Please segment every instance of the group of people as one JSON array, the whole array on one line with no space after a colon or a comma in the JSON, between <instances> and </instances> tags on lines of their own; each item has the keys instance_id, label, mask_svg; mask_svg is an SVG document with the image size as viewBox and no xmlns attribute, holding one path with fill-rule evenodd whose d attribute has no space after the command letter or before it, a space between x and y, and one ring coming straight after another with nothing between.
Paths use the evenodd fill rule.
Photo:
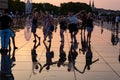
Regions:
<instances>
[{"instance_id":1,"label":"group of people","mask_svg":"<svg viewBox=\"0 0 120 80\"><path fill-rule=\"evenodd\" d=\"M12 28L12 22L13 22L12 18L9 14L9 10L7 9L6 8L3 12L3 14L4 15L0 16L0 31L1 43L1 47L0 51L1 55L1 69L0 74L2 73L3 76L2 77L0 76L0 78L6 80L4 79L9 79L5 77L5 75L7 76L11 76L8 78L14 79L13 75L12 74L11 68L16 64L14 64L15 58L15 51L17 48L15 44L15 33L12 29L11 26ZM10 52L11 51L10 40L12 40L13 45L13 49L12 58Z\"/></svg>"},{"instance_id":2,"label":"group of people","mask_svg":"<svg viewBox=\"0 0 120 80\"><path fill-rule=\"evenodd\" d=\"M71 39L71 43L73 42L77 42L76 36L79 30L79 28L77 27L81 26L81 34L83 33L82 30L84 30L84 35L85 33L86 28L88 33L87 36L87 41L90 42L91 40L91 35L94 27L93 22L95 19L93 17L91 12L90 11L87 15L87 12L84 10L81 11L75 14L72 13L74 12L68 12L68 15L67 16L61 15L56 18L54 18L54 16L49 13L51 12L47 11L46 10L45 15L41 10L39 15L37 11L34 11L33 16L34 16L33 19L32 23L33 23L32 27L32 31L35 39L34 41L36 41L36 36L40 41L40 37L38 37L37 33L36 35L37 23L38 19L42 19L40 20L43 26L43 33L44 37L43 41L46 41L47 37L50 39L47 41L51 42L53 36L52 32L55 30L56 31L58 23L60 27L60 36L61 40L59 41L64 42L64 33L66 30L67 28L69 31ZM82 20L82 25L80 25L80 24Z\"/></svg>"},{"instance_id":3,"label":"group of people","mask_svg":"<svg viewBox=\"0 0 120 80\"><path fill-rule=\"evenodd\" d=\"M78 54L75 48L74 44L77 44L77 40L76 36L79 30L78 25L79 27L79 25L82 20L81 29L81 37L82 35L84 36L86 35L85 32L85 30L87 30L87 34L86 38L87 38L86 45L86 51L84 52L88 53L88 57L85 57L87 58L85 59L90 58L90 61L86 61L86 64L84 70L80 73L84 73L84 72L87 67L90 68L90 66L94 61L92 63L92 57L91 53L92 54L90 47L88 47L88 45L90 46L91 39L91 35L94 27L93 22L95 19L93 17L91 12L88 13L84 10L81 11L75 14L72 13L74 12L68 12L68 16L60 15L57 19L47 11L46 10L45 14L41 11L40 10L40 15L37 15L41 18L36 18L38 19L36 20L41 19L43 26L43 33L44 37L43 42L45 46L46 50L46 64L45 64L42 66L39 62L38 66L40 67L39 73L40 72L46 67L46 70L49 70L51 65L56 64L57 64L58 67L62 66L61 65L65 66L66 64L64 63L66 60L66 54L63 49L64 47L64 40L65 42L64 36L64 32L68 29L70 34L71 40L71 46L70 51L68 57L69 64L68 62L67 67L68 65L68 71L71 71L72 67L71 69L71 64L73 64L73 66L76 70L80 72L75 66L75 60ZM53 62L52 59L54 56L54 52L50 50L51 46L52 37L53 35L53 31L56 30L56 26L54 25L58 24L54 22L57 21L59 25L60 29L60 39L61 37L60 43L61 41L60 52L59 57L60 57L58 61ZM45 40L46 42L47 36L48 38L49 46L47 46ZM37 28L37 27L32 26L32 28L38 29ZM96 59L95 62L96 62L97 61L100 59ZM37 10L36 13L38 14ZM83 48L85 48L84 45ZM81 49L82 51L84 50L82 49ZM84 34L83 32L84 29ZM90 57L89 55L90 53ZM38 38L39 40L39 37Z\"/></svg>"},{"instance_id":4,"label":"group of people","mask_svg":"<svg viewBox=\"0 0 120 80\"><path fill-rule=\"evenodd\" d=\"M53 31L57 29L57 25L59 22L60 30L60 35L61 39L60 41L64 43L65 39L64 38L64 33L68 28L70 35L71 39L71 43L77 43L76 35L77 35L79 29L78 28L79 25L82 20L81 34L82 36L82 30L84 30L84 34L85 34L85 30L86 28L88 33L87 36L87 42L90 42L91 40L91 35L94 27L93 24L94 17L93 19L92 14L90 11L87 15L87 12L84 10L81 11L75 14L72 13L74 12L68 12L68 15L66 16L62 15L57 18L53 18L55 17L49 13L51 12L47 11L46 10L45 15L41 10L39 14L36 9L37 8L33 9L32 18L32 24L31 31L33 34L34 38L33 42L35 42L36 43L38 39L39 41L38 45L36 48L35 45L32 51L31 50L31 55L33 55L35 54L32 59L34 64L38 64L41 66L39 63L37 63L36 56L37 55L35 50L40 44L40 38L36 33L38 25L37 26L39 18L42 22L41 22L43 25L43 33L44 37L43 41L44 45L47 38L48 36L49 40L47 40L51 43L53 35ZM13 26L13 22L12 18L9 14L9 10L5 8L4 13L0 18L0 29L1 43L1 47L0 51L2 55L2 58L4 58L2 62L3 65L5 62L5 57L8 57L8 52L10 49L10 36L13 44L13 50L15 51L17 48L15 44L15 34L11 27ZM47 57L50 57L50 58L51 59L47 61L50 61L52 59L53 55L55 54L52 52L50 52L50 48L47 48L47 46L45 46L46 48L46 58ZM1 71L2 72L6 74L11 74L11 69L9 69L9 73L6 73L5 70L5 66L6 65L2 66ZM60 56L62 57L59 60L58 66L62 65L60 61L63 61L63 63L66 59L64 55L64 57ZM47 69L49 69L51 64L48 62L43 67L47 66L46 70ZM8 60L9 61L9 57L6 61L6 64ZM51 55L48 55L47 53L51 53ZM63 57L64 59L65 60L61 60ZM11 66L12 66L12 64L8 64ZM62 49L61 51L63 51ZM61 53L60 55L62 55ZM10 61L9 63L11 63ZM53 62L52 64L54 64Z\"/></svg>"}]
</instances>

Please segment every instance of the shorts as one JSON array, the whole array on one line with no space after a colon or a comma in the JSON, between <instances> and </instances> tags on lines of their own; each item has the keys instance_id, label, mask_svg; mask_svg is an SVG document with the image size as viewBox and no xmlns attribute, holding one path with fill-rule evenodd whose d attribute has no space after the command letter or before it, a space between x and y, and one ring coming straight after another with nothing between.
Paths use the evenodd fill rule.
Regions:
<instances>
[{"instance_id":1,"label":"shorts","mask_svg":"<svg viewBox=\"0 0 120 80\"><path fill-rule=\"evenodd\" d=\"M37 25L33 24L32 27L32 28L31 32L36 33L36 31Z\"/></svg>"},{"instance_id":2,"label":"shorts","mask_svg":"<svg viewBox=\"0 0 120 80\"><path fill-rule=\"evenodd\" d=\"M72 23L71 25L70 23L68 28L70 33L77 31L78 31L77 24Z\"/></svg>"},{"instance_id":3,"label":"shorts","mask_svg":"<svg viewBox=\"0 0 120 80\"><path fill-rule=\"evenodd\" d=\"M88 32L92 32L93 30L93 28L91 27L86 27L86 28Z\"/></svg>"}]
</instances>

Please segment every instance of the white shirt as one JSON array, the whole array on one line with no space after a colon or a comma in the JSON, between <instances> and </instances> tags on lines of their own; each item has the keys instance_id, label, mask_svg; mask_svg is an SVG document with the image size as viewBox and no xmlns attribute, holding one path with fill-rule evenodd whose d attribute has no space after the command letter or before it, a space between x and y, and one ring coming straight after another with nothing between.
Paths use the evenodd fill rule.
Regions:
<instances>
[{"instance_id":1,"label":"white shirt","mask_svg":"<svg viewBox=\"0 0 120 80\"><path fill-rule=\"evenodd\" d=\"M68 23L70 24L74 23L77 24L78 22L78 21L77 17L73 15L74 16L69 16L68 19Z\"/></svg>"}]
</instances>

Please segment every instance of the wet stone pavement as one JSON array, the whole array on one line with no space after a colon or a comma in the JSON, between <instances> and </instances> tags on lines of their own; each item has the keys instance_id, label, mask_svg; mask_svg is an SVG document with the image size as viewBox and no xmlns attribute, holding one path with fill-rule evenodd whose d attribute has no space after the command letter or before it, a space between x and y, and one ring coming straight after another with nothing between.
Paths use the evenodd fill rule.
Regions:
<instances>
[{"instance_id":1,"label":"wet stone pavement","mask_svg":"<svg viewBox=\"0 0 120 80\"><path fill-rule=\"evenodd\" d=\"M97 26L96 25L92 34L91 42L87 50L89 50L90 54L85 53L84 55L82 51L85 51L80 49L83 47L81 45L81 39L80 30L79 33L77 35L77 39L78 43L76 44L71 44L70 41L70 36L68 31L65 32L65 41L61 43L60 40L59 31L60 33L59 27L57 31L58 32L53 32L53 38L51 43L46 40L43 44L43 36L42 29L37 29L37 33L41 38L40 44L39 46L39 42L34 43L33 40L33 35L32 35L30 40L28 41L27 42L24 36L24 30L20 30L19 32L16 32L16 44L18 48L18 49L15 50L14 66L11 70L14 78L14 80L120 80L120 74L119 49L119 44L113 46L111 42L111 31L107 30L108 29L103 29L103 33L101 35L101 28ZM70 59L71 56L69 52L71 51L73 60ZM0 58L0 67L1 65L1 56ZM90 69L88 65L85 64L90 64ZM86 59L86 56L90 58ZM9 77L9 75L6 75L6 77ZM5 80L1 78L0 80ZM62 64L61 66L59 65ZM7 79L10 80L12 79Z\"/></svg>"}]
</instances>

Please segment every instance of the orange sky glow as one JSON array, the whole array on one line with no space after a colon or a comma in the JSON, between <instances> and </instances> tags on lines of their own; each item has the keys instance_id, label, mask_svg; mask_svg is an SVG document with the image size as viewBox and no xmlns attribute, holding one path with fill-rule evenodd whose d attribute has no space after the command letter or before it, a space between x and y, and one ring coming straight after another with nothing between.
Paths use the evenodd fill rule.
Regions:
<instances>
[{"instance_id":1,"label":"orange sky glow","mask_svg":"<svg viewBox=\"0 0 120 80\"><path fill-rule=\"evenodd\" d=\"M95 7L97 8L101 8L115 10L120 10L120 0L94 0ZM60 6L60 2L61 3L72 2L70 1L75 2L81 2L89 4L90 0L32 0L32 2L37 3L50 3L57 6ZM20 0L23 1L25 0ZM90 1L92 2L93 0Z\"/></svg>"}]
</instances>

